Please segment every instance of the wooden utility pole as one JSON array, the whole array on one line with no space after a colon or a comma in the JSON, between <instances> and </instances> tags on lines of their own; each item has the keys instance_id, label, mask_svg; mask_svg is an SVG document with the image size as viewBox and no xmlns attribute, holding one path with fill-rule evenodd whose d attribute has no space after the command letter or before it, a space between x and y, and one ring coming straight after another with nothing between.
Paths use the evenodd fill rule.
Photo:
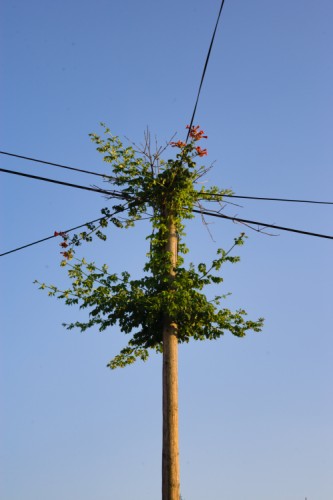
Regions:
<instances>
[{"instance_id":1,"label":"wooden utility pole","mask_svg":"<svg viewBox=\"0 0 333 500\"><path fill-rule=\"evenodd\" d=\"M163 440L162 463L162 500L180 500L180 495L179 446L178 433L178 349L177 326L170 316L165 313L163 321ZM165 213L165 217L168 227L168 238L165 250L170 256L169 285L171 290L175 275L175 270L177 265L178 247L178 241L175 224L173 218L169 214Z\"/></svg>"},{"instance_id":2,"label":"wooden utility pole","mask_svg":"<svg viewBox=\"0 0 333 500\"><path fill-rule=\"evenodd\" d=\"M147 360L150 351L163 351L163 440L162 463L162 500L180 500L179 444L178 439L178 342L186 342L191 338L198 340L220 338L227 329L236 337L243 337L248 330L261 331L263 320L249 321L245 319L246 312L241 309L234 313L227 309L218 309L218 297L210 301L202 290L204 286L218 284L224 280L217 273L224 262L237 260L221 249L212 263L185 267L181 255L187 253L187 248L182 239L184 235L184 222L192 217L193 210L204 198L212 202L216 200L216 195L223 196L225 192L202 187L197 191L197 182L207 170L204 166L196 167L196 157L206 156L207 151L198 147L196 142L206 137L197 125L189 129L190 142L185 143L181 141L169 143L180 150L175 158L162 163L160 156L165 148L158 148L155 154L150 153L149 134L142 150L137 151L130 146L124 149L122 141L105 127L106 140L95 134L90 135L106 161L111 163L111 174L110 181L121 190L113 194L127 201L122 205L114 205L111 212L108 207L103 209L99 225L87 224L89 231L83 239L82 234L73 236L69 249L61 253L64 258L60 264L66 265L75 253L75 245L81 239L89 241L94 233L103 240L106 235L97 228L112 223L119 228L127 228L144 218L147 211L153 210L151 218L150 250L144 269L145 275L140 279L131 279L129 273L109 274L106 264L100 269L82 259L75 266L75 274L69 266L70 288L64 292L53 285L49 286L39 283L41 289L49 288L49 295L64 299L67 305L78 304L82 307L91 309L88 322L76 321L67 325L67 330L76 327L83 331L96 325L101 332L117 322L121 331L126 334L133 333L127 345L107 365L113 369L131 364L137 359ZM67 233L59 232L64 241L60 244L62 248L68 247ZM242 234L232 247L243 244ZM91 286L98 281L99 286Z\"/></svg>"}]
</instances>

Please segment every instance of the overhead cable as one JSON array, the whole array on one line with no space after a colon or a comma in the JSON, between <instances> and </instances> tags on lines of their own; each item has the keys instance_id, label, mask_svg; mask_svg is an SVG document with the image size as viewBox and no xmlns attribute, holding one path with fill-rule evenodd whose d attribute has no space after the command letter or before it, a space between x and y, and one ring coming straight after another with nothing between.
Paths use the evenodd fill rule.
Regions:
<instances>
[{"instance_id":1,"label":"overhead cable","mask_svg":"<svg viewBox=\"0 0 333 500\"><path fill-rule=\"evenodd\" d=\"M98 176L104 178L109 178L111 177L100 173L98 173L94 172L65 165L51 162L34 158L20 155L12 153L1 151L0 150L0 154L1 154L22 159L35 162L57 167L70 170L88 174Z\"/></svg>"},{"instance_id":2,"label":"overhead cable","mask_svg":"<svg viewBox=\"0 0 333 500\"><path fill-rule=\"evenodd\" d=\"M220 218L226 219L234 222L238 222L246 224L254 224L262 227L263 228L271 228L304 235L328 239L333 239L333 236L327 235L290 228L266 223L233 217L228 216L215 212L205 210L193 209L192 211L199 214L204 215ZM26 248L51 239L55 237L55 235L50 236L22 246L0 254L0 257L13 253ZM107 218L113 215L118 212L113 212L115 213L106 217L102 217L67 230L62 232L67 233L93 223L100 221L102 219Z\"/></svg>"},{"instance_id":3,"label":"overhead cable","mask_svg":"<svg viewBox=\"0 0 333 500\"><path fill-rule=\"evenodd\" d=\"M297 229L280 226L273 224L269 224L261 222L251 220L243 219L236 217L227 216L217 212L206 211L206 210L193 209L192 211L199 214L204 215L230 220L234 222L238 222L248 224L260 226L264 228L271 228L291 232L310 236L329 239L333 239L333 236L317 233L300 230Z\"/></svg>"},{"instance_id":4,"label":"overhead cable","mask_svg":"<svg viewBox=\"0 0 333 500\"><path fill-rule=\"evenodd\" d=\"M79 185L62 181L57 180L34 175L16 171L0 168L0 172L3 172L11 174L25 177L43 181L75 188L90 191L99 193L118 198L124 199L126 196L117 191L105 190L98 188L91 187ZM127 200L129 197L127 195Z\"/></svg>"},{"instance_id":5,"label":"overhead cable","mask_svg":"<svg viewBox=\"0 0 333 500\"><path fill-rule=\"evenodd\" d=\"M58 236L60 232L56 234L55 234L22 246L13 249L4 253L0 254L0 257L4 256L35 245L54 238ZM90 221L78 226L68 229L64 231L61 231L61 233L68 233L86 226L93 223L101 221L103 219L107 219L117 214L118 213L122 212L122 209L119 209L110 214L106 216L100 217L97 219Z\"/></svg>"},{"instance_id":6,"label":"overhead cable","mask_svg":"<svg viewBox=\"0 0 333 500\"><path fill-rule=\"evenodd\" d=\"M190 132L192 128L195 116L198 103L203 83L211 52L215 37L218 25L224 4L225 0L222 0L215 27L213 33L211 40L204 67L199 87L195 104L190 123L186 139L186 143L187 143L189 136Z\"/></svg>"},{"instance_id":7,"label":"overhead cable","mask_svg":"<svg viewBox=\"0 0 333 500\"><path fill-rule=\"evenodd\" d=\"M218 198L229 197L227 198L245 199L259 201L266 201L289 202L293 203L316 204L333 205L333 202L329 201L319 201L315 200L295 199L282 198L266 197L262 197L242 195L213 193L215 194L207 193L199 193L204 196L206 195L211 197L214 196ZM7 173L10 173L27 177L50 182L63 185L105 194L115 195L116 191L105 190L98 188L94 188L65 182L42 177L20 172L18 172L0 168L0 171ZM100 174L95 174L104 177L104 175ZM45 162L50 164L55 165L49 162ZM79 169L73 169L81 171L83 171ZM116 195L120 195L119 191Z\"/></svg>"},{"instance_id":8,"label":"overhead cable","mask_svg":"<svg viewBox=\"0 0 333 500\"><path fill-rule=\"evenodd\" d=\"M47 237L22 246L0 254L0 257L4 256L35 245L54 238L58 235L53 235L48 237ZM103 217L94 220L67 230L62 232L64 233L68 233L74 230L78 229L87 225L87 224L91 224L101 220Z\"/></svg>"},{"instance_id":9,"label":"overhead cable","mask_svg":"<svg viewBox=\"0 0 333 500\"><path fill-rule=\"evenodd\" d=\"M260 201L271 201L286 202L299 203L314 204L318 204L333 205L333 202L323 201L308 200L300 199L291 199L281 198L265 197L245 196L241 195L221 194L218 193L214 194L207 193L207 196L226 197L241 199L246 199ZM205 195L205 193L201 194Z\"/></svg>"}]
</instances>

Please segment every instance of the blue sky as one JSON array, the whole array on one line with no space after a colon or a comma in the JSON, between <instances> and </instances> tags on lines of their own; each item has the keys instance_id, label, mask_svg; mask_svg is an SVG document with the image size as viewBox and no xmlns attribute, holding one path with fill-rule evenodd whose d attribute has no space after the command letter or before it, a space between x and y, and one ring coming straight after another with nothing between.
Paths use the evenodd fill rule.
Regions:
<instances>
[{"instance_id":1,"label":"blue sky","mask_svg":"<svg viewBox=\"0 0 333 500\"><path fill-rule=\"evenodd\" d=\"M180 415L181 489L184 500L305 500L327 500L333 497L332 473L332 369L332 241L280 232L272 238L247 229L248 241L240 250L241 263L225 270L224 290L233 292L226 305L246 308L251 318L266 317L264 332L238 339L228 335L216 342L194 343L180 347ZM160 496L161 414L161 358L157 356L124 370L110 371L105 366L127 341L115 329L104 334L68 332L60 325L84 314L40 292L32 283L36 278L49 283L66 284L65 272L59 266L59 242L53 240L1 258L1 442L2 498L9 500L107 500L154 500ZM162 144L176 131L181 139L190 119L206 53L219 7L219 1L143 2L3 0L1 10L1 150L101 172L106 168L87 134L99 130L99 121L105 121L115 134L140 142L147 125ZM195 120L208 134L209 161L215 163L206 180L238 194L332 201L333 121L332 3L327 0L262 1L226 0ZM97 194L1 174L1 253L97 217L107 201ZM332 235L332 207L324 206L249 201L225 208L225 214ZM111 229L108 241L81 248L82 254L119 272L124 269L140 276L147 248L148 226L144 223L126 233ZM189 224L187 234L193 262L212 259L218 247L228 248L244 226L218 220L210 221L213 241L199 218ZM1 156L1 167L86 185L97 182L84 175Z\"/></svg>"}]
</instances>

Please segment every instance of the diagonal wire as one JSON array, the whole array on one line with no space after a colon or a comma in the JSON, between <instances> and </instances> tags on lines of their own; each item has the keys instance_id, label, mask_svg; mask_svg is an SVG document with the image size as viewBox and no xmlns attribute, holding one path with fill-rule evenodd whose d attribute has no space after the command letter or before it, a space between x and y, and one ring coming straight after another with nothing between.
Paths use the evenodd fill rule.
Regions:
<instances>
[{"instance_id":1,"label":"diagonal wire","mask_svg":"<svg viewBox=\"0 0 333 500\"><path fill-rule=\"evenodd\" d=\"M200 214L230 220L235 222L239 222L247 224L253 224L267 228L271 228L301 234L316 237L324 238L333 240L333 236L317 233L300 230L272 224L268 224L261 222L234 217L228 216L215 212L208 211L204 210L193 209L192 212Z\"/></svg>"},{"instance_id":2,"label":"diagonal wire","mask_svg":"<svg viewBox=\"0 0 333 500\"><path fill-rule=\"evenodd\" d=\"M34 158L20 155L3 151L0 151L0 155L1 154L22 159L35 162L44 164L54 166L61 168L79 172L97 176L104 178L109 178L111 177L100 173L98 173L94 172L65 165L51 162Z\"/></svg>"},{"instance_id":3,"label":"diagonal wire","mask_svg":"<svg viewBox=\"0 0 333 500\"><path fill-rule=\"evenodd\" d=\"M199 193L205 196L226 197L240 199L244 199L262 201L267 201L288 202L297 203L318 204L333 205L333 202L327 201L322 201L299 199L273 198L275 197L263 197L240 195L230 194L210 193L209 195L204 193ZM4 154L20 158L47 164L64 168L77 171L99 176L104 178L113 179L113 177L98 173L91 172L86 170L76 168L36 159L22 156L11 153L4 152L0 151L0 154ZM8 173L17 173L15 174L42 180L46 180L48 179L24 173L16 172L4 169L0 169L0 171ZM80 189L85 189L90 190L104 194L109 194L111 192L100 189L81 186ZM52 180L50 178L49 182L53 182L65 185L72 187L78 187L78 185ZM113 194L115 193L113 190Z\"/></svg>"},{"instance_id":4,"label":"diagonal wire","mask_svg":"<svg viewBox=\"0 0 333 500\"><path fill-rule=\"evenodd\" d=\"M6 252L0 254L0 257L4 256L35 245L49 240L54 238L58 236L56 233L52 235L44 238L25 245L16 248ZM119 209L108 215L100 217L97 219L90 221L78 226L73 227L64 231L61 232L65 233L68 233L94 223L102 220L103 219L108 219L113 216L123 211L120 207Z\"/></svg>"},{"instance_id":5,"label":"diagonal wire","mask_svg":"<svg viewBox=\"0 0 333 500\"><path fill-rule=\"evenodd\" d=\"M0 257L4 256L35 245L46 241L56 237L56 235L52 235L25 245L22 246L0 254ZM91 224L101 220L102 219L106 217L101 217L99 218L94 220L78 226L72 228L67 230L63 231L64 233L68 233L77 229L79 229L86 226L87 224Z\"/></svg>"},{"instance_id":6,"label":"diagonal wire","mask_svg":"<svg viewBox=\"0 0 333 500\"><path fill-rule=\"evenodd\" d=\"M189 136L190 132L192 128L196 112L199 99L204 79L210 56L216 33L218 25L224 4L225 0L222 0L219 12L216 23L211 40L204 67L199 87L195 104L190 123L186 139L186 143L187 143Z\"/></svg>"},{"instance_id":7,"label":"diagonal wire","mask_svg":"<svg viewBox=\"0 0 333 500\"><path fill-rule=\"evenodd\" d=\"M16 171L0 168L0 172L8 173L11 174L25 177L43 181L75 188L104 194L118 198L124 199L126 196L116 191L104 190L100 188L89 187L57 180L34 175Z\"/></svg>"},{"instance_id":8,"label":"diagonal wire","mask_svg":"<svg viewBox=\"0 0 333 500\"><path fill-rule=\"evenodd\" d=\"M201 193L199 194L210 196L214 196L218 198L221 197L221 198L226 197L232 198L243 199L262 201L271 201L286 202L297 203L318 204L333 205L333 202L325 201L306 200L302 199L289 199L283 198L263 197L247 196L215 193Z\"/></svg>"},{"instance_id":9,"label":"diagonal wire","mask_svg":"<svg viewBox=\"0 0 333 500\"><path fill-rule=\"evenodd\" d=\"M267 228L272 228L304 235L328 239L332 239L333 241L333 236L317 233L300 230L266 223L233 217L228 216L214 212L203 210L193 209L192 211L199 214L204 215L220 218L226 219L234 222L238 222L248 224L253 224ZM22 246L0 254L0 257L7 255L51 239L55 237L55 235L50 236ZM89 224L94 223L106 218L110 217L119 212L117 211L112 214L94 220L64 231L62 232L67 233L79 229Z\"/></svg>"}]
</instances>

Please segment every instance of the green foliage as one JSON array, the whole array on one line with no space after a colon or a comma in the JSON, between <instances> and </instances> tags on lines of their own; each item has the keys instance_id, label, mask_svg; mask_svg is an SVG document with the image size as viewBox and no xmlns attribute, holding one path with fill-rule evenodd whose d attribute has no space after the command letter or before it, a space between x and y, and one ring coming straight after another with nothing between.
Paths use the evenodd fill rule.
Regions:
<instances>
[{"instance_id":1,"label":"green foliage","mask_svg":"<svg viewBox=\"0 0 333 500\"><path fill-rule=\"evenodd\" d=\"M188 145L181 142L170 144L180 149L175 158L165 161L161 158L162 148L151 154L149 136L144 147L140 149L134 145L125 147L118 137L111 135L110 130L104 126L105 138L91 133L91 139L97 146L97 150L104 155L104 161L111 165L111 175L106 179L114 186L118 187L125 203L104 208L98 225L88 225L88 230L74 236L69 243L67 235L60 234L65 242L61 246L72 245L63 252L62 266L67 267L72 286L66 290L60 290L56 287L40 284L40 289L48 289L48 294L64 300L67 305L79 305L81 309L89 309L89 320L85 322L76 321L65 326L69 329L79 328L82 332L96 325L101 332L116 324L123 333L131 335L127 345L109 364L110 368L122 367L132 363L137 359L146 360L151 349L162 353L162 319L166 314L178 325L178 343L188 342L191 338L195 340L217 339L227 331L242 338L248 330L261 331L263 318L256 321L246 320L246 312L242 309L232 312L228 309L219 307L220 302L226 295L218 296L209 301L203 290L209 285L223 283L220 271L225 263L237 263L239 258L230 254L234 247L244 244L244 232L236 239L229 252L219 249L215 260L209 265L202 263L185 267L183 256L188 250L184 242L184 221L193 217L193 206L201 206L201 201L216 201L215 195L230 194L230 191L221 191L217 187L197 189L198 181L208 169L195 163L196 158L206 155L206 151L196 146L196 141L205 136L195 128L191 134L191 141ZM148 213L153 231L146 238L151 242L143 278L133 281L128 273L109 274L107 264L99 268L95 263L75 258L75 248L84 241L91 242L94 235L102 240L106 239L105 229L110 223L119 228L131 227L140 219L146 218ZM168 237L168 224L172 221L175 225L179 242L179 252L174 279L171 284L168 275L170 268L170 255L165 250Z\"/></svg>"}]
</instances>

